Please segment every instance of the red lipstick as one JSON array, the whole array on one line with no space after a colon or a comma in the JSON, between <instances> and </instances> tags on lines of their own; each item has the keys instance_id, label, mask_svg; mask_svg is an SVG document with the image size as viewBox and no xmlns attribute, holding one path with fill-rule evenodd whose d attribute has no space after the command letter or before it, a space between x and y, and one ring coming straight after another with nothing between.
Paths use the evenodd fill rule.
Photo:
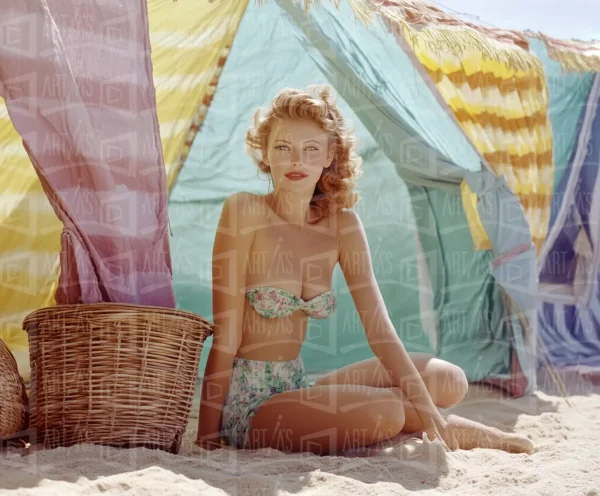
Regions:
<instances>
[{"instance_id":1,"label":"red lipstick","mask_svg":"<svg viewBox=\"0 0 600 496\"><path fill-rule=\"evenodd\" d=\"M303 173L299 172L291 172L284 175L289 179L294 181L298 181L303 179L307 177L307 175Z\"/></svg>"}]
</instances>

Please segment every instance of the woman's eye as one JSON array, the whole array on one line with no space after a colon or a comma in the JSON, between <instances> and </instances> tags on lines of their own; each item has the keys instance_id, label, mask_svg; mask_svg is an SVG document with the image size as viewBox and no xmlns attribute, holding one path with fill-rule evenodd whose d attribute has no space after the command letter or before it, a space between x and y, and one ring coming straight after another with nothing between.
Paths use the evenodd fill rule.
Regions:
<instances>
[{"instance_id":1,"label":"woman's eye","mask_svg":"<svg viewBox=\"0 0 600 496\"><path fill-rule=\"evenodd\" d=\"M285 151L289 151L290 149L288 146L284 145L278 145L274 147L276 150ZM318 152L319 150L318 148L310 146L312 147L306 147L306 151L313 152Z\"/></svg>"}]
</instances>

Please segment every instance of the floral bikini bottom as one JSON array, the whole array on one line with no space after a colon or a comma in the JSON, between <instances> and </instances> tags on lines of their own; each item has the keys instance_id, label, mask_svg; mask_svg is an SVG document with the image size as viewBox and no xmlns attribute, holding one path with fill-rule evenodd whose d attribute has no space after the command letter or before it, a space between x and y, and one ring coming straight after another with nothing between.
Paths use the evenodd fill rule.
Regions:
<instances>
[{"instance_id":1,"label":"floral bikini bottom","mask_svg":"<svg viewBox=\"0 0 600 496\"><path fill-rule=\"evenodd\" d=\"M247 448L249 439L248 435L251 428L251 421L260 406L276 394L286 391L307 388L312 386L306 375L302 360L299 355L296 359L287 361L268 361L250 360L238 357L234 358L233 370L229 390L223 406L220 429L222 442L239 448Z\"/></svg>"}]
</instances>

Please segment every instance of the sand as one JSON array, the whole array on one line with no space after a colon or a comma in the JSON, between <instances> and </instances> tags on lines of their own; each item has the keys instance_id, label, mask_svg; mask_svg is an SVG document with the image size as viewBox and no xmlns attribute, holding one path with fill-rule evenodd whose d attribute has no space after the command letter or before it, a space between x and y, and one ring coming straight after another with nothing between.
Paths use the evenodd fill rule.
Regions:
<instances>
[{"instance_id":1,"label":"sand","mask_svg":"<svg viewBox=\"0 0 600 496\"><path fill-rule=\"evenodd\" d=\"M228 448L209 452L194 445L198 406L196 401L179 456L146 449L125 449L88 445L37 451L23 456L16 450L0 453L0 494L62 495L97 494L156 494L183 495L200 494L263 495L286 494L332 495L369 494L381 496L410 493L463 495L575 495L600 496L600 387L573 373L562 375L569 392L568 401L557 393L546 373L540 375L540 391L526 398L512 399L495 390L473 385L462 404L448 411L509 431L526 434L536 444L536 453L529 455L482 449L445 453L435 444L428 444L409 435L341 456L319 456L309 453L287 454L271 449L247 451Z\"/></svg>"}]
</instances>

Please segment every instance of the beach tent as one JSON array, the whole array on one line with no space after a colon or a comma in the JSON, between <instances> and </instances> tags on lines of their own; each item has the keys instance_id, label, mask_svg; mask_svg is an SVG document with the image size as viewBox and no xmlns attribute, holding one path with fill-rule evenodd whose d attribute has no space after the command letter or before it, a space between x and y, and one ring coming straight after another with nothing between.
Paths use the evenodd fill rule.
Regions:
<instances>
[{"instance_id":1,"label":"beach tent","mask_svg":"<svg viewBox=\"0 0 600 496\"><path fill-rule=\"evenodd\" d=\"M462 366L471 381L486 380L503 386L516 396L535 390L536 340L536 256L546 235L549 200L534 188L552 183L552 139L549 130L544 79L540 61L529 53L518 35L480 31L463 25L452 25L451 19L430 8L415 13L413 2L386 2L368 28L354 19L361 15L346 3L318 5L307 14L293 2L274 0L261 7L243 1L207 4L200 10L195 3L152 0L148 8L158 115L171 196L169 206L174 285L178 307L211 318L211 249L223 199L236 191L267 192L267 182L244 153L243 138L255 108L266 105L281 87L326 83L336 88L342 110L356 127L365 172L358 185L363 198L356 208L367 230L375 273L395 329L409 350L429 352ZM22 318L34 309L51 303L56 278L59 228L5 114L0 132L11 145L1 152L16 173L5 174L0 194L9 199L0 223L3 259L0 289L3 306L1 335L26 369L26 337L20 329ZM337 266L333 278L340 308L331 319L311 321L301 354L308 372L320 373L372 356L341 272ZM211 343L204 348L202 368ZM415 30L407 20L423 24ZM534 108L536 120L528 119Z\"/></svg>"},{"instance_id":2,"label":"beach tent","mask_svg":"<svg viewBox=\"0 0 600 496\"><path fill-rule=\"evenodd\" d=\"M532 39L532 48L544 63L550 97L550 113L553 125L555 165L556 172L549 235L541 253L539 268L539 328L540 344L553 364L562 369L573 368L585 373L600 371L600 111L600 64L597 57L599 42L595 52L588 45L573 42L569 45L561 41ZM550 58L549 51L560 52L554 57L560 60L561 52L566 48L571 56L567 59L578 72L565 73L558 62Z\"/></svg>"},{"instance_id":3,"label":"beach tent","mask_svg":"<svg viewBox=\"0 0 600 496\"><path fill-rule=\"evenodd\" d=\"M271 2L261 7L249 5L243 17L200 133L196 137L170 197L175 290L180 307L206 315L211 314L210 278L212 241L224 197L239 190L267 194L268 183L244 153L244 133L256 108L267 104L280 88L328 82L336 88L344 114L355 124L366 171L358 186L363 198L357 209L368 233L375 273L395 328L409 350L434 353L464 367L470 380L501 380L516 395L535 387L533 364L535 333L535 252L522 206L504 179L496 178L457 121L452 110L431 85L433 81L407 44L401 45L381 22L366 27L354 21L351 9L342 3L339 10L325 4L311 10L308 17L290 2ZM310 320L307 338L301 353L308 372L323 372L372 356L339 266L333 274L333 287L337 290L339 307L335 315L326 321ZM485 233L481 234L478 222L469 223L478 206ZM473 194L480 199L474 207Z\"/></svg>"}]
</instances>

